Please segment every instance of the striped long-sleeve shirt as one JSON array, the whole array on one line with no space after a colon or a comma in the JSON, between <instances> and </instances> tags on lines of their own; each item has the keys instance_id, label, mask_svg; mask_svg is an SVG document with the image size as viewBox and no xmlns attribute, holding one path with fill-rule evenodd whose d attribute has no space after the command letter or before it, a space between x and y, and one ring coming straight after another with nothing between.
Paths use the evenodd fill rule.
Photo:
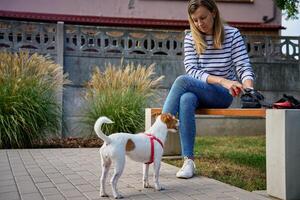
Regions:
<instances>
[{"instance_id":1,"label":"striped long-sleeve shirt","mask_svg":"<svg viewBox=\"0 0 300 200\"><path fill-rule=\"evenodd\" d=\"M185 37L184 44L184 51L185 55L184 62L185 69L187 74L195 78L206 82L209 75L220 76L230 80L237 80L236 74L242 82L247 79L254 79L254 75L249 59L243 39L238 29L228 26L224 26L225 35L223 44L221 49L217 49L213 47L213 40L212 36L204 36L207 44L207 48L201 55L197 54L194 43L191 33L187 33Z\"/></svg>"}]
</instances>

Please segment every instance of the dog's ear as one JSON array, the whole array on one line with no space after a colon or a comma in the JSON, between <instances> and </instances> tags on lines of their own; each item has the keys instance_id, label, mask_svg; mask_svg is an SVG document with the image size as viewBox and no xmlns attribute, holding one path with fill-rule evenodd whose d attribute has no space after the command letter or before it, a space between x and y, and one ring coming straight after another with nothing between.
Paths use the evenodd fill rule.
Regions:
<instances>
[{"instance_id":1,"label":"dog's ear","mask_svg":"<svg viewBox=\"0 0 300 200\"><path fill-rule=\"evenodd\" d=\"M155 118L156 119L161 113L161 111L153 111L151 114L151 116Z\"/></svg>"},{"instance_id":2,"label":"dog's ear","mask_svg":"<svg viewBox=\"0 0 300 200\"><path fill-rule=\"evenodd\" d=\"M172 119L173 121L172 115L171 115L168 113L165 113L161 114L161 119L164 123L168 124Z\"/></svg>"},{"instance_id":3,"label":"dog's ear","mask_svg":"<svg viewBox=\"0 0 300 200\"><path fill-rule=\"evenodd\" d=\"M168 129L174 129L175 131L177 130L178 122L178 121L175 116L174 116L169 113L164 113L160 115L161 121L165 123L166 124Z\"/></svg>"}]
</instances>

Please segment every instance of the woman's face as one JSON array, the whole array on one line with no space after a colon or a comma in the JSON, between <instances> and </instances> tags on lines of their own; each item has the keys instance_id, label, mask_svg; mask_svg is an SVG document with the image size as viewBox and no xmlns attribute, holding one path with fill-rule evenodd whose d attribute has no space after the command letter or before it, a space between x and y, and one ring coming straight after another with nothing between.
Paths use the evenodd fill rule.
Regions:
<instances>
[{"instance_id":1,"label":"woman's face","mask_svg":"<svg viewBox=\"0 0 300 200\"><path fill-rule=\"evenodd\" d=\"M214 12L210 12L206 7L202 6L199 6L196 11L192 14L191 13L191 17L195 25L198 29L200 31L205 34L211 35L212 33L213 35L213 27L215 14Z\"/></svg>"}]
</instances>

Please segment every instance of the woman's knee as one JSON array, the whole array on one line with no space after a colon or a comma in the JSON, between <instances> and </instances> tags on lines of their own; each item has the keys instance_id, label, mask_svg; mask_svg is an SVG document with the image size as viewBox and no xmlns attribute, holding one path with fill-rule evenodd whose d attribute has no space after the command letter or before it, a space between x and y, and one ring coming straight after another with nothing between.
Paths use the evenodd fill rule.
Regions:
<instances>
[{"instance_id":1,"label":"woman's knee","mask_svg":"<svg viewBox=\"0 0 300 200\"><path fill-rule=\"evenodd\" d=\"M198 98L194 93L188 92L186 93L185 93L181 96L180 101L180 107L182 108L186 107L184 108L196 108L198 104Z\"/></svg>"},{"instance_id":2,"label":"woman's knee","mask_svg":"<svg viewBox=\"0 0 300 200\"><path fill-rule=\"evenodd\" d=\"M187 75L181 75L177 77L174 82L174 85L178 86L179 84L180 86L187 85L188 84L190 80L188 79L191 78Z\"/></svg>"}]
</instances>

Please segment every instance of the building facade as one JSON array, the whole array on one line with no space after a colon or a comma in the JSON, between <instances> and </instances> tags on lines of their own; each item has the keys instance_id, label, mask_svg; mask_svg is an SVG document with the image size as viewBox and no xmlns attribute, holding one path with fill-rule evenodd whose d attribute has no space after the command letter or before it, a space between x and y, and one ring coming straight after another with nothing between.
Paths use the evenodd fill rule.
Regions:
<instances>
[{"instance_id":1,"label":"building facade","mask_svg":"<svg viewBox=\"0 0 300 200\"><path fill-rule=\"evenodd\" d=\"M20 0L1 0L0 13L1 18L22 20L31 21L39 21L52 22L63 21L64 23L81 24L87 24L101 26L134 27L183 30L189 28L187 17L187 0L90 0L86 1L78 0L28 0L24 1ZM274 0L216 0L220 10L222 18L231 25L240 29L243 34L260 35L279 35L280 31L283 27L281 25L281 12L276 6Z\"/></svg>"}]
</instances>

